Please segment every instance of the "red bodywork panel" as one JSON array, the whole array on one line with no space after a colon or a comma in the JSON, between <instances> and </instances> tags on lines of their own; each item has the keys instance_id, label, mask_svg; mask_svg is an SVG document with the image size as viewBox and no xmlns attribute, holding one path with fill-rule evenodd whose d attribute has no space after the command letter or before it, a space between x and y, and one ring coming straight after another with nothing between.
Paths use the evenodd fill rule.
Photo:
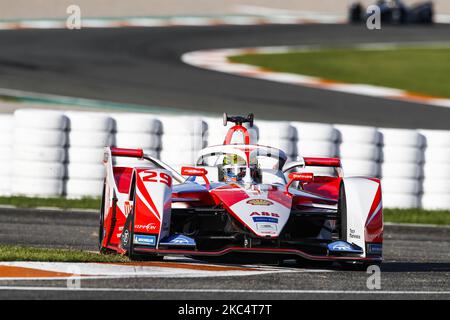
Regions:
<instances>
[{"instance_id":1,"label":"red bodywork panel","mask_svg":"<svg viewBox=\"0 0 450 320\"><path fill-rule=\"evenodd\" d=\"M315 176L314 181L303 185L304 190L324 197L332 199L337 201L339 197L339 192L340 186L342 179L338 177L319 176Z\"/></svg>"},{"instance_id":2,"label":"red bodywork panel","mask_svg":"<svg viewBox=\"0 0 450 320\"><path fill-rule=\"evenodd\" d=\"M376 195L366 222L365 229L365 238L366 242L379 243L383 243L383 216L381 198L382 194L381 189L381 184L380 184L377 191ZM380 182L380 179L372 179L373 181Z\"/></svg>"},{"instance_id":3,"label":"red bodywork panel","mask_svg":"<svg viewBox=\"0 0 450 320\"><path fill-rule=\"evenodd\" d=\"M127 167L114 167L113 169L115 182L119 192L122 193L128 193L130 188L131 180L132 178L133 168Z\"/></svg>"}]
</instances>

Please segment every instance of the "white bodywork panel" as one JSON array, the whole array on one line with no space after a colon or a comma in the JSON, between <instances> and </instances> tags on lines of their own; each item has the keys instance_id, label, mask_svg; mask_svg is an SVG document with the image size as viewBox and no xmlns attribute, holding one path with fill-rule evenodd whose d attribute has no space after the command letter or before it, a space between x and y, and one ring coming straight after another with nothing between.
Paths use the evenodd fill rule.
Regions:
<instances>
[{"instance_id":1,"label":"white bodywork panel","mask_svg":"<svg viewBox=\"0 0 450 320\"><path fill-rule=\"evenodd\" d=\"M231 210L257 235L263 237L278 237L288 220L290 215L291 209L273 200L267 198L269 192L262 192L250 196L250 198L245 199L231 206ZM250 203L253 201L261 201L268 201L269 205L256 205ZM251 192L246 192L250 195Z\"/></svg>"},{"instance_id":2,"label":"white bodywork panel","mask_svg":"<svg viewBox=\"0 0 450 320\"><path fill-rule=\"evenodd\" d=\"M347 213L347 242L355 244L362 248L364 252L362 256L365 256L366 252L365 243L365 225L378 189L380 184L367 178L361 178L355 177L353 178L343 178L345 190Z\"/></svg>"}]
</instances>

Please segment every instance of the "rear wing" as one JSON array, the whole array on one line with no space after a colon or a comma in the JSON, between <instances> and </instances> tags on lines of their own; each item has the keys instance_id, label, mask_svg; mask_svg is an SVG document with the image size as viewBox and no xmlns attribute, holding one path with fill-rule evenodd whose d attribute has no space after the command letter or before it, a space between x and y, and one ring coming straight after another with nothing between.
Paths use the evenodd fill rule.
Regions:
<instances>
[{"instance_id":1,"label":"rear wing","mask_svg":"<svg viewBox=\"0 0 450 320\"><path fill-rule=\"evenodd\" d=\"M107 159L107 154L109 154L113 157L126 157L133 158L142 159L146 160L150 162L158 168L164 169L169 171L172 175L173 179L174 179L180 183L183 183L186 179L174 169L160 160L153 157L149 155L145 154L143 149L130 149L126 148L106 147L105 150L105 159Z\"/></svg>"},{"instance_id":2,"label":"rear wing","mask_svg":"<svg viewBox=\"0 0 450 320\"><path fill-rule=\"evenodd\" d=\"M329 158L309 157L305 157L303 158L304 160L305 166L310 166L327 167L331 167L340 168L341 166L341 162L339 158Z\"/></svg>"},{"instance_id":3,"label":"rear wing","mask_svg":"<svg viewBox=\"0 0 450 320\"><path fill-rule=\"evenodd\" d=\"M343 177L343 171L341 163L341 160L338 158L330 158L310 157L303 157L305 167L323 167L334 168L336 173L338 177Z\"/></svg>"}]
</instances>

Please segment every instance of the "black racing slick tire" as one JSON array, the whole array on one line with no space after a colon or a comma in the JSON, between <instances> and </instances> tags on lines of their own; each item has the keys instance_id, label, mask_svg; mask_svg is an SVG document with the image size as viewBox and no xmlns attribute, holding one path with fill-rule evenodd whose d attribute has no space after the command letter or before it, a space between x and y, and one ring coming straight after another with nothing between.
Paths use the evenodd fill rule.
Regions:
<instances>
[{"instance_id":1,"label":"black racing slick tire","mask_svg":"<svg viewBox=\"0 0 450 320\"><path fill-rule=\"evenodd\" d=\"M347 241L347 212L346 197L344 183L341 183L340 188L338 203L338 219L337 230L339 235L339 239L343 241Z\"/></svg>"},{"instance_id":2,"label":"black racing slick tire","mask_svg":"<svg viewBox=\"0 0 450 320\"><path fill-rule=\"evenodd\" d=\"M99 252L102 254L110 252L107 248L103 247L102 243L105 235L104 222L105 199L106 185L104 182L103 188L101 204L99 216L99 225L98 240L98 244Z\"/></svg>"}]
</instances>

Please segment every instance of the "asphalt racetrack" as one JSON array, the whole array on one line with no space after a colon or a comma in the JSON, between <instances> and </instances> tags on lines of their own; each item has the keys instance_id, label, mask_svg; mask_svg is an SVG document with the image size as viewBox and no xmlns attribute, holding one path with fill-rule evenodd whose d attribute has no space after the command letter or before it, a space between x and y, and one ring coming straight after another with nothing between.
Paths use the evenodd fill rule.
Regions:
<instances>
[{"instance_id":1,"label":"asphalt racetrack","mask_svg":"<svg viewBox=\"0 0 450 320\"><path fill-rule=\"evenodd\" d=\"M24 298L55 299L68 298L123 299L260 299L376 299L380 298L399 299L411 298L418 299L450 299L450 228L413 227L386 226L384 249L385 262L381 265L381 290L368 290L366 285L369 275L363 271L343 271L337 268L325 269L319 266L307 265L299 267L288 262L274 268L290 272L277 272L250 276L182 278L135 277L116 279L82 279L81 290L66 289L67 280L4 280L0 281L0 299ZM86 250L96 250L98 216L95 213L9 209L0 209L0 243L30 245L42 247L74 248Z\"/></svg>"},{"instance_id":2,"label":"asphalt racetrack","mask_svg":"<svg viewBox=\"0 0 450 320\"><path fill-rule=\"evenodd\" d=\"M388 42L450 42L450 29L450 25L385 27L381 30L371 31L360 25L289 25L231 26L99 29L65 30L26 30L0 31L0 88L6 88L87 98L215 113L219 116L224 110L232 114L254 112L257 118L360 124L387 127L450 129L450 109L308 88L228 75L212 71L203 70L183 64L179 59L183 53L202 49L291 45L324 44L328 46Z\"/></svg>"}]
</instances>

